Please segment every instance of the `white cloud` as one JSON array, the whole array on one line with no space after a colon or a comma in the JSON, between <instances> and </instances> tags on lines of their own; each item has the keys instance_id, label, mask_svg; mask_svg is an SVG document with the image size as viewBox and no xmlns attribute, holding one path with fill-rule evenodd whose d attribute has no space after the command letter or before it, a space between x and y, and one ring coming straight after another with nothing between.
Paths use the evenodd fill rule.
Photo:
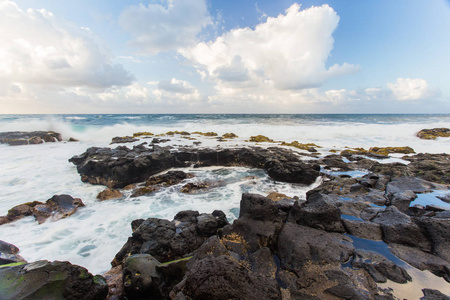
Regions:
<instances>
[{"instance_id":1,"label":"white cloud","mask_svg":"<svg viewBox=\"0 0 450 300\"><path fill-rule=\"evenodd\" d=\"M191 94L195 92L195 89L189 82L176 79L177 78L173 78L169 81L167 80L163 80L158 83L158 88L159 90L163 90L167 92L181 94Z\"/></svg>"},{"instance_id":2,"label":"white cloud","mask_svg":"<svg viewBox=\"0 0 450 300\"><path fill-rule=\"evenodd\" d=\"M207 8L206 0L164 0L165 5L157 4L149 4L147 7L141 4L137 6L130 6L123 11L119 19L120 26L130 33L133 37L129 44L147 54L155 54L161 51L175 50L195 43L196 37L205 26L212 24Z\"/></svg>"},{"instance_id":3,"label":"white cloud","mask_svg":"<svg viewBox=\"0 0 450 300\"><path fill-rule=\"evenodd\" d=\"M234 89L239 89L251 87L265 87L269 86L276 90L297 90L319 86L328 78L356 71L359 67L345 63L343 66L335 65L328 69L326 67L326 62L333 47L334 40L332 34L339 22L339 18L334 10L327 5L300 10L300 5L294 4L286 10L286 14L267 18L266 22L259 24L255 29L245 28L232 30L218 37L215 41L198 43L195 47L181 49L180 53L190 60L200 68L205 69L210 77L217 82L217 90Z\"/></svg>"},{"instance_id":4,"label":"white cloud","mask_svg":"<svg viewBox=\"0 0 450 300\"><path fill-rule=\"evenodd\" d=\"M91 38L89 32L62 20L57 19L52 13L45 10L36 10L30 9L23 11L12 1L0 1L0 34L2 41L0 45L0 80L9 82L39 85L50 85L66 87L81 86L96 88L105 88L115 85L121 86L130 84L133 78L121 65L111 63L111 58L108 53L103 52L102 47Z\"/></svg>"},{"instance_id":5,"label":"white cloud","mask_svg":"<svg viewBox=\"0 0 450 300\"><path fill-rule=\"evenodd\" d=\"M388 83L387 85L390 90L393 94L396 100L403 101L419 100L431 98L435 97L439 95L439 91L437 89L433 89L429 87L427 81L423 79L398 78L396 83Z\"/></svg>"}]
</instances>

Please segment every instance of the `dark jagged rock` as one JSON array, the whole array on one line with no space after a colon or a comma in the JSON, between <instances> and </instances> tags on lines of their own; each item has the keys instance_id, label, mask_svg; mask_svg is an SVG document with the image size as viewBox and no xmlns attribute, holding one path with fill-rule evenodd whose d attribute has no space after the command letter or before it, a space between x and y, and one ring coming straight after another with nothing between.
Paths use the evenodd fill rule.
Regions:
<instances>
[{"instance_id":1,"label":"dark jagged rock","mask_svg":"<svg viewBox=\"0 0 450 300\"><path fill-rule=\"evenodd\" d=\"M175 288L173 293L175 297L197 299L280 299L280 290L275 280L262 276L257 273L249 271L246 267L228 255L223 255L217 256L209 255L200 260L195 260L185 278L180 285Z\"/></svg>"},{"instance_id":2,"label":"dark jagged rock","mask_svg":"<svg viewBox=\"0 0 450 300\"><path fill-rule=\"evenodd\" d=\"M408 273L403 268L398 266L394 263L388 260L382 255L378 253L371 251L358 249L354 251L354 257L352 261L352 266L356 268L364 268L372 277L376 282L382 283L387 281L387 279L391 280L398 283L405 283L412 280Z\"/></svg>"},{"instance_id":3,"label":"dark jagged rock","mask_svg":"<svg viewBox=\"0 0 450 300\"><path fill-rule=\"evenodd\" d=\"M3 217L0 217L0 225L7 223L12 222L27 216L34 216L37 221L41 224L49 218L53 221L56 221L67 217L73 214L80 207L84 206L83 202L78 198L73 198L69 195L55 195L44 203L36 201L23 204L16 206L9 210L7 215Z\"/></svg>"},{"instance_id":4,"label":"dark jagged rock","mask_svg":"<svg viewBox=\"0 0 450 300\"><path fill-rule=\"evenodd\" d=\"M412 218L401 212L394 206L391 206L380 212L371 220L374 222L380 224L383 232L383 240L388 243L395 243L402 244L414 247L418 247L426 251L431 251L431 244L418 225L414 222Z\"/></svg>"},{"instance_id":5,"label":"dark jagged rock","mask_svg":"<svg viewBox=\"0 0 450 300\"><path fill-rule=\"evenodd\" d=\"M237 253L244 254L248 251L254 252L264 247L275 248L277 235L287 217L287 213L279 212L276 203L268 198L255 194L243 194L240 206L240 215L239 219L235 220L232 225L226 226L223 229L222 234L225 245Z\"/></svg>"},{"instance_id":6,"label":"dark jagged rock","mask_svg":"<svg viewBox=\"0 0 450 300\"><path fill-rule=\"evenodd\" d=\"M208 189L211 185L211 184L207 182L191 183L193 182L185 184L181 189L181 192L190 194L195 193L202 190Z\"/></svg>"},{"instance_id":7,"label":"dark jagged rock","mask_svg":"<svg viewBox=\"0 0 450 300\"><path fill-rule=\"evenodd\" d=\"M415 193L423 193L430 192L433 190L447 190L448 188L442 185L431 182L417 178L411 177L400 177L392 179L387 185L386 190L387 195L392 195L406 191L411 191Z\"/></svg>"},{"instance_id":8,"label":"dark jagged rock","mask_svg":"<svg viewBox=\"0 0 450 300\"><path fill-rule=\"evenodd\" d=\"M13 263L21 262L26 263L26 261L18 254L19 250L15 245L0 240L0 265L3 265Z\"/></svg>"},{"instance_id":9,"label":"dark jagged rock","mask_svg":"<svg viewBox=\"0 0 450 300\"><path fill-rule=\"evenodd\" d=\"M16 131L14 132L0 132L0 143L12 145L12 146L19 145L39 144L51 142L57 142L62 141L62 137L60 133L49 131L44 131L22 132Z\"/></svg>"},{"instance_id":10,"label":"dark jagged rock","mask_svg":"<svg viewBox=\"0 0 450 300\"><path fill-rule=\"evenodd\" d=\"M135 254L150 254L158 260L164 262L182 258L188 256L195 250L210 236L217 233L217 230L228 224L224 214L220 214L216 210L214 214L199 214L197 212L177 214L175 221L162 220L162 219L150 218L135 225L135 229L132 236L117 254L112 264L114 266L119 265L127 256ZM184 218L183 214L190 217Z\"/></svg>"},{"instance_id":11,"label":"dark jagged rock","mask_svg":"<svg viewBox=\"0 0 450 300\"><path fill-rule=\"evenodd\" d=\"M429 289L423 289L422 291L424 295L424 297L421 297L420 300L450 300L450 296L444 294L437 290Z\"/></svg>"},{"instance_id":12,"label":"dark jagged rock","mask_svg":"<svg viewBox=\"0 0 450 300\"><path fill-rule=\"evenodd\" d=\"M56 261L52 262L42 260L33 263L10 266L2 266L0 269L0 294L2 299L90 299L101 300L106 298L108 292L108 288L105 280L101 275L94 276L88 272L85 268L65 262Z\"/></svg>"},{"instance_id":13,"label":"dark jagged rock","mask_svg":"<svg viewBox=\"0 0 450 300\"><path fill-rule=\"evenodd\" d=\"M97 195L97 199L98 199L101 201L120 198L124 195L118 190L114 190L108 188L104 190Z\"/></svg>"},{"instance_id":14,"label":"dark jagged rock","mask_svg":"<svg viewBox=\"0 0 450 300\"><path fill-rule=\"evenodd\" d=\"M149 254L135 254L126 258L123 268L123 279L125 296L130 299L164 299L159 289L159 282L162 280L156 270L156 266L161 263Z\"/></svg>"},{"instance_id":15,"label":"dark jagged rock","mask_svg":"<svg viewBox=\"0 0 450 300\"><path fill-rule=\"evenodd\" d=\"M407 165L400 163L391 163L387 164L379 164L372 166L369 170L369 171L382 175L387 175L393 177L399 177L410 176L413 174L410 170Z\"/></svg>"},{"instance_id":16,"label":"dark jagged rock","mask_svg":"<svg viewBox=\"0 0 450 300\"><path fill-rule=\"evenodd\" d=\"M350 286L346 284L340 284L335 286L334 286L325 290L325 292L335 296L342 299L363 300L367 298L361 293L356 290Z\"/></svg>"},{"instance_id":17,"label":"dark jagged rock","mask_svg":"<svg viewBox=\"0 0 450 300\"><path fill-rule=\"evenodd\" d=\"M320 168L317 164L312 167L303 163L299 161L295 162L288 162L284 163L279 161L269 161L264 165L264 169L266 169L269 176L276 180L286 182L296 183L311 184L315 179L318 175L318 171L320 171Z\"/></svg>"},{"instance_id":18,"label":"dark jagged rock","mask_svg":"<svg viewBox=\"0 0 450 300\"><path fill-rule=\"evenodd\" d=\"M122 299L124 295L123 271L123 267L122 265L118 265L107 272L103 274L103 275L106 280L108 287L108 295L107 299Z\"/></svg>"},{"instance_id":19,"label":"dark jagged rock","mask_svg":"<svg viewBox=\"0 0 450 300\"><path fill-rule=\"evenodd\" d=\"M412 175L423 179L429 181L445 184L450 184L450 154L435 154L421 153L414 156L408 156L402 158L411 162L408 167L411 171Z\"/></svg>"},{"instance_id":20,"label":"dark jagged rock","mask_svg":"<svg viewBox=\"0 0 450 300\"><path fill-rule=\"evenodd\" d=\"M333 200L328 195L317 192L319 193L309 193L307 196L307 201L301 205L297 204L294 204L289 216L290 221L298 224L308 226L313 228L322 229L326 231L339 232L346 232L341 221L341 211L333 204Z\"/></svg>"},{"instance_id":21,"label":"dark jagged rock","mask_svg":"<svg viewBox=\"0 0 450 300\"><path fill-rule=\"evenodd\" d=\"M148 186L152 185L171 186L177 184L188 178L192 178L193 176L192 174L183 172L184 171L169 171L169 172L156 176L154 176L148 179L145 184Z\"/></svg>"},{"instance_id":22,"label":"dark jagged rock","mask_svg":"<svg viewBox=\"0 0 450 300\"><path fill-rule=\"evenodd\" d=\"M330 233L325 231L303 226L288 222L281 230L278 239L278 253L282 266L289 270L294 270L300 268L304 265L312 262L318 264L341 263L346 262L352 254L354 249L351 238L337 233Z\"/></svg>"},{"instance_id":23,"label":"dark jagged rock","mask_svg":"<svg viewBox=\"0 0 450 300\"><path fill-rule=\"evenodd\" d=\"M351 235L365 239L376 240L382 240L382 232L381 227L379 224L371 222L356 220L351 220L343 219L343 224L347 232Z\"/></svg>"},{"instance_id":24,"label":"dark jagged rock","mask_svg":"<svg viewBox=\"0 0 450 300\"><path fill-rule=\"evenodd\" d=\"M322 164L326 165L325 169L337 169L341 171L348 171L352 170L351 165L343 161L341 156L337 155L328 155L318 161L321 165Z\"/></svg>"},{"instance_id":25,"label":"dark jagged rock","mask_svg":"<svg viewBox=\"0 0 450 300\"><path fill-rule=\"evenodd\" d=\"M159 187L153 186L147 186L143 187L139 187L134 190L130 197L137 197L150 194L155 192L159 190Z\"/></svg>"},{"instance_id":26,"label":"dark jagged rock","mask_svg":"<svg viewBox=\"0 0 450 300\"><path fill-rule=\"evenodd\" d=\"M125 143L130 143L140 140L131 136L126 136L124 137L116 137L112 138L112 140L110 144Z\"/></svg>"},{"instance_id":27,"label":"dark jagged rock","mask_svg":"<svg viewBox=\"0 0 450 300\"><path fill-rule=\"evenodd\" d=\"M443 277L446 281L450 282L450 263L443 259L439 257L426 252L421 251L420 249L403 245L397 244L390 244L390 249L393 254L416 268L420 270L428 270L437 276Z\"/></svg>"},{"instance_id":28,"label":"dark jagged rock","mask_svg":"<svg viewBox=\"0 0 450 300\"><path fill-rule=\"evenodd\" d=\"M418 220L418 224L425 230L427 237L431 240L433 253L442 258L450 262L450 225L450 218L445 218L422 217Z\"/></svg>"},{"instance_id":29,"label":"dark jagged rock","mask_svg":"<svg viewBox=\"0 0 450 300\"><path fill-rule=\"evenodd\" d=\"M447 203L450 203L450 194L445 194L447 195L440 196L436 196L437 198Z\"/></svg>"},{"instance_id":30,"label":"dark jagged rock","mask_svg":"<svg viewBox=\"0 0 450 300\"><path fill-rule=\"evenodd\" d=\"M162 148L155 146L148 148L142 147L130 149L124 146L115 149L90 147L83 155L72 157L69 161L75 164L83 182L94 184L102 184L112 188L120 188L132 183L145 181L151 176L171 168L188 166L195 163L197 167L206 166L245 166L265 169L272 178L282 181L307 184L313 183L319 175L320 166L315 163L307 163L300 160L299 156L290 150L277 148L246 148L215 150L211 149L188 149L181 151L173 151L169 148Z\"/></svg>"}]
</instances>

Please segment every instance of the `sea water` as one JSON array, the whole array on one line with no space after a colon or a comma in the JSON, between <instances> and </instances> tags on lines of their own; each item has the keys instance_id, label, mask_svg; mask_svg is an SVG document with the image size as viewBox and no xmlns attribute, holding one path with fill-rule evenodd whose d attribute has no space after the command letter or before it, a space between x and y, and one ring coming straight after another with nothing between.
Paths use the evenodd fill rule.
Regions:
<instances>
[{"instance_id":1,"label":"sea water","mask_svg":"<svg viewBox=\"0 0 450 300\"><path fill-rule=\"evenodd\" d=\"M206 191L193 194L184 194L179 191L185 182L150 195L132 198L127 194L121 199L100 202L95 198L104 187L82 183L74 165L67 161L73 156L81 154L89 147L117 147L109 144L113 137L131 135L135 132L147 131L156 134L163 134L169 131L207 132L212 131L218 134L235 133L239 138L220 143L216 138L193 135L195 141L178 136L170 137L169 145L176 147L201 141L200 147L233 147L252 144L246 141L253 135L264 135L278 142L316 143L322 156L330 154L329 150L342 150L346 147L356 147L411 146L416 152L439 153L449 153L450 139L422 140L415 136L418 131L425 128L450 127L450 115L206 115L168 115L0 115L0 131L22 131L51 130L61 133L66 142L71 136L80 142L47 143L39 145L17 146L0 145L0 215L5 215L9 209L16 205L31 201L45 201L56 194L68 194L82 199L86 206L79 209L74 215L56 222L49 221L40 225L31 217L0 226L0 239L16 245L21 249L20 254L28 261L43 259L68 261L86 267L93 273L102 273L110 269L110 262L131 234L131 220L152 217L172 219L179 210L195 209L202 213L210 213L217 208L223 210L230 221L238 217L241 194L245 192L267 194L274 191L305 199L306 191L320 184L320 179L311 186L282 183L271 180L264 171L258 169L217 167L199 169L187 168L182 170L196 175L188 181L206 181L222 183ZM262 143L266 147L276 145L271 143ZM392 160L401 161L400 154Z\"/></svg>"}]
</instances>

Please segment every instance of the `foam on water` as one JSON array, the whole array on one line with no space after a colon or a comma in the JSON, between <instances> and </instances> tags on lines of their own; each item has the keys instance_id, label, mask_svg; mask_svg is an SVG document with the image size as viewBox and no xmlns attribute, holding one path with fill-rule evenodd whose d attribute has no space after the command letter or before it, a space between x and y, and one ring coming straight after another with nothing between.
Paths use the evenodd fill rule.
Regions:
<instances>
[{"instance_id":1,"label":"foam on water","mask_svg":"<svg viewBox=\"0 0 450 300\"><path fill-rule=\"evenodd\" d=\"M19 131L51 130L62 133L64 139L71 137L79 139L80 143L53 143L15 147L0 144L0 215L5 215L10 208L16 205L35 200L44 202L55 194L67 194L81 198L86 205L68 218L55 222L48 221L40 225L32 218L26 218L0 227L0 238L21 248L20 254L29 261L42 259L55 260L66 260L86 267L93 273L104 272L110 268L110 262L131 234L130 222L135 219L153 217L172 219L178 211L192 209L208 213L216 209L222 209L230 220L238 217L241 194L247 192L266 194L275 191L291 196L306 197L306 192L320 183L316 183L308 187L272 181L262 170L239 168L184 169L197 175L188 181L223 182L204 193L184 194L179 192L182 184L145 196L130 198L128 193L123 199L99 202L95 197L104 187L82 183L74 165L68 162L69 157L83 153L90 146L107 146L113 137L131 135L135 132L148 131L158 134L173 130L193 132L198 131L204 132L213 131L220 135L231 132L237 134L239 138L220 143L214 138L191 135L202 143L201 147L231 147L244 144L250 136L262 134L278 141L298 141L302 143L312 142L324 147L318 150L325 155L329 149L342 149L346 146L368 148L374 146L410 146L418 152L441 153L450 150L450 139L439 139L435 141L421 140L414 136L422 128L450 127L450 117L405 117L399 121L394 118L350 116L349 122L342 116L337 118L317 116L297 117L280 115L263 117L259 116L183 115L72 115L46 116L16 116L0 115L0 131ZM192 145L194 141L175 135L167 145ZM401 161L398 157L390 161ZM273 146L269 143L263 146Z\"/></svg>"},{"instance_id":2,"label":"foam on water","mask_svg":"<svg viewBox=\"0 0 450 300\"><path fill-rule=\"evenodd\" d=\"M131 234L130 224L134 219L154 217L172 219L178 211L191 209L210 214L214 209L222 209L226 214L230 221L238 217L241 194L247 192L266 194L272 191L279 191L291 196L306 197L306 191L318 185L307 186L281 183L277 183L267 177L264 171L258 169L236 168L219 168L181 169L193 173L196 177L150 195L132 198L128 192L123 199L99 202L95 197L104 187L82 183L74 166L67 161L67 157L83 152L87 145L79 143L48 144L17 147L1 146L1 153L7 159L0 162L0 186L6 190L0 197L0 215L4 215L13 206L30 201L45 201L53 195L65 193L82 199L86 205L68 218L55 222L49 221L40 225L30 217L0 227L0 235L2 239L18 246L21 250L21 255L30 262L41 259L56 260L66 260L86 267L93 273L106 272L110 267L110 262ZM193 194L180 193L181 186L189 182L217 182L218 186Z\"/></svg>"},{"instance_id":3,"label":"foam on water","mask_svg":"<svg viewBox=\"0 0 450 300\"><path fill-rule=\"evenodd\" d=\"M0 131L31 130L50 130L61 132L66 139L73 137L83 141L96 142L108 142L114 136L124 136L140 131L148 131L158 134L173 130L193 132L198 131L213 131L221 135L228 132L233 132L242 138L260 134L265 135L277 141L287 141L312 142L326 148L335 148L342 149L346 146L355 147L410 146L418 152L437 153L446 152L450 147L450 139L422 140L414 135L423 128L450 127L450 115L444 115L345 115L90 115L20 116L12 117L4 114L0 119Z\"/></svg>"}]
</instances>

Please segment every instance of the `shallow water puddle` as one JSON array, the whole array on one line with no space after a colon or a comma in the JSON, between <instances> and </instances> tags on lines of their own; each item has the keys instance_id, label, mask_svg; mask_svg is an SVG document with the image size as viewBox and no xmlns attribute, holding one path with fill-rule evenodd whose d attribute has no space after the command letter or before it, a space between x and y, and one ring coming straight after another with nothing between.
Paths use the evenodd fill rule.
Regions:
<instances>
[{"instance_id":1,"label":"shallow water puddle","mask_svg":"<svg viewBox=\"0 0 450 300\"><path fill-rule=\"evenodd\" d=\"M436 289L445 294L450 295L450 284L442 278L435 275L428 271L421 271L411 266L391 253L388 245L382 241L377 241L359 238L351 235L345 234L353 240L353 244L356 249L361 249L373 251L381 254L389 260L404 268L412 278L412 281L404 284L396 283L389 280L385 283L378 283L378 286L382 288L390 288L393 290L393 294L400 299L420 299L423 295L422 289L426 288L431 289ZM351 267L350 261L343 265L346 267Z\"/></svg>"},{"instance_id":2,"label":"shallow water puddle","mask_svg":"<svg viewBox=\"0 0 450 300\"><path fill-rule=\"evenodd\" d=\"M434 191L430 193L426 193L416 194L417 198L410 203L410 207L417 205L425 206L429 205L433 205L441 207L445 209L450 209L450 203L448 203L438 198L437 197L437 196L441 196L441 197L449 194L449 192L447 191Z\"/></svg>"}]
</instances>

